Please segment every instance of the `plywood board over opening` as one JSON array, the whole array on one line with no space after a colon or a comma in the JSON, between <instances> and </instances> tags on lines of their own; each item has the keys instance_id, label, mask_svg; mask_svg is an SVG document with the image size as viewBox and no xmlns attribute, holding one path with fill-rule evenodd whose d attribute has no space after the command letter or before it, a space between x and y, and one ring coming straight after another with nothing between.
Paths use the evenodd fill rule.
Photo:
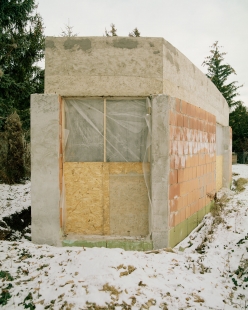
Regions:
<instances>
[{"instance_id":1,"label":"plywood board over opening","mask_svg":"<svg viewBox=\"0 0 248 310\"><path fill-rule=\"evenodd\" d=\"M142 163L110 163L109 189L110 205L110 231L112 235L131 236L145 236L149 233L148 220L148 194L144 178L142 167Z\"/></svg>"},{"instance_id":2,"label":"plywood board over opening","mask_svg":"<svg viewBox=\"0 0 248 310\"><path fill-rule=\"evenodd\" d=\"M64 165L64 174L66 193L66 220L65 227L66 233L74 233L88 235L100 235L104 233L103 226L103 188L102 184L103 180L103 166L101 162L97 163L67 162Z\"/></svg>"},{"instance_id":3,"label":"plywood board over opening","mask_svg":"<svg viewBox=\"0 0 248 310\"><path fill-rule=\"evenodd\" d=\"M132 236L146 236L148 232L148 194L144 179L142 167L142 163L118 163L66 162L64 165L64 176L66 191L66 218L65 227L66 233L72 233L86 235L109 235Z\"/></svg>"}]
</instances>

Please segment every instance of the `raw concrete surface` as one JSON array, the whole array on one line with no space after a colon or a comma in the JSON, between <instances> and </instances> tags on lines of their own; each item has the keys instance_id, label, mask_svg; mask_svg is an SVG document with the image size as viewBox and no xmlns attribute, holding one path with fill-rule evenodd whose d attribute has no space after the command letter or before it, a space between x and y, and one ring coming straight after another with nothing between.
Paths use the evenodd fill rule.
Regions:
<instances>
[{"instance_id":1,"label":"raw concrete surface","mask_svg":"<svg viewBox=\"0 0 248 310\"><path fill-rule=\"evenodd\" d=\"M151 196L152 200L150 226L150 231L152 238L154 249L166 247L169 243L169 233L168 229L169 225L168 220L169 215L168 198L168 181L170 168L169 163L169 118L170 106L172 103L172 99L168 96L160 95L152 97L152 133L151 158Z\"/></svg>"},{"instance_id":2,"label":"raw concrete surface","mask_svg":"<svg viewBox=\"0 0 248 310\"><path fill-rule=\"evenodd\" d=\"M31 210L32 222L32 242L39 244L46 244L60 246L60 229L59 202L60 198L59 183L59 103L57 95L47 95L33 94L31 97L31 185L31 202L32 206Z\"/></svg>"},{"instance_id":3,"label":"raw concrete surface","mask_svg":"<svg viewBox=\"0 0 248 310\"><path fill-rule=\"evenodd\" d=\"M227 126L229 117L229 108L224 98L211 81L189 60L179 51L163 38L154 38L144 37L140 38L120 37L86 37L66 38L46 37L45 93L55 93L65 96L148 96L152 94L164 94L184 100L215 115L218 123Z\"/></svg>"}]
</instances>

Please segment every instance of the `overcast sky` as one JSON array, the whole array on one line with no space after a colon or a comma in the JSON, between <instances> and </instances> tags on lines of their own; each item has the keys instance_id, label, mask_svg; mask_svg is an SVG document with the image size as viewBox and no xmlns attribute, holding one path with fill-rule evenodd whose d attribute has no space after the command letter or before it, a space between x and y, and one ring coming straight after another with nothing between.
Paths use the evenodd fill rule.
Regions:
<instances>
[{"instance_id":1,"label":"overcast sky","mask_svg":"<svg viewBox=\"0 0 248 310\"><path fill-rule=\"evenodd\" d=\"M187 57L202 71L206 73L206 69L202 65L204 58L209 55L210 46L216 41L224 48L221 50L227 52L225 59L235 70L237 74L231 77L231 81L235 80L244 85L240 90L240 98L248 107L248 0L39 0L39 5L37 10L41 15L44 22L46 36L59 36L66 23L73 27L73 31L80 36L103 36L105 28L110 29L110 24L115 23L118 36L127 36L136 26L144 37L163 37L173 45Z\"/></svg>"}]
</instances>

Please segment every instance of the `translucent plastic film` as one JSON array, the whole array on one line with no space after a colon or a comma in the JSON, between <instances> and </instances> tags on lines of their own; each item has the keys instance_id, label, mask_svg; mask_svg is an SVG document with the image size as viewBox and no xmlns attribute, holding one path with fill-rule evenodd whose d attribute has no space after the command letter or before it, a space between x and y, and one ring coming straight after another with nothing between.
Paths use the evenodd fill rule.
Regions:
<instances>
[{"instance_id":1,"label":"translucent plastic film","mask_svg":"<svg viewBox=\"0 0 248 310\"><path fill-rule=\"evenodd\" d=\"M69 133L65 149L65 161L70 162L103 162L105 160L111 162L143 162L146 152L148 128L146 110L146 100L133 100L129 99L121 100L109 100L99 99L95 100L91 99L65 99L65 126Z\"/></svg>"},{"instance_id":2,"label":"translucent plastic film","mask_svg":"<svg viewBox=\"0 0 248 310\"><path fill-rule=\"evenodd\" d=\"M107 143L106 156L106 160L110 162L142 162L145 153L147 132L147 126L145 118L146 114L146 107L145 100L122 100L118 101L114 100L107 100L106 127L106 137Z\"/></svg>"},{"instance_id":3,"label":"translucent plastic film","mask_svg":"<svg viewBox=\"0 0 248 310\"><path fill-rule=\"evenodd\" d=\"M69 132L65 149L65 161L70 162L100 162L104 161L104 142L103 138L104 128L104 123L103 114L104 108L102 99L96 100L92 100L82 99L78 100L72 99L65 99L65 127Z\"/></svg>"}]
</instances>

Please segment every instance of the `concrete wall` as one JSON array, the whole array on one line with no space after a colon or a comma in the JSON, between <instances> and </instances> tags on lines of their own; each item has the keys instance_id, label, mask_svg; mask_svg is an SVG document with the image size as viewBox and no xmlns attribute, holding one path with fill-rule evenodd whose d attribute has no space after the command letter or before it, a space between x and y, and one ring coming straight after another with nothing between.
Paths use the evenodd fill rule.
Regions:
<instances>
[{"instance_id":1,"label":"concrete wall","mask_svg":"<svg viewBox=\"0 0 248 310\"><path fill-rule=\"evenodd\" d=\"M56 38L47 36L46 41L45 93L55 93L65 96L148 96L152 94L164 94L184 100L209 112L216 115L216 122L224 126L228 126L229 114L229 109L226 101L211 81L179 51L167 41L162 38L97 37Z\"/></svg>"},{"instance_id":2,"label":"concrete wall","mask_svg":"<svg viewBox=\"0 0 248 310\"><path fill-rule=\"evenodd\" d=\"M231 127L227 126L222 126L218 124L216 126L216 190L218 191L220 188L225 187L230 187L231 177L231 173L232 169L231 165L232 157L232 136Z\"/></svg>"},{"instance_id":3,"label":"concrete wall","mask_svg":"<svg viewBox=\"0 0 248 310\"><path fill-rule=\"evenodd\" d=\"M31 202L32 206L31 210L32 222L32 241L39 244L60 245L60 223L59 204L60 200L59 177L59 116L60 112L59 105L59 99L57 95L41 95L35 94L31 96L31 165L32 169L31 174Z\"/></svg>"}]
</instances>

